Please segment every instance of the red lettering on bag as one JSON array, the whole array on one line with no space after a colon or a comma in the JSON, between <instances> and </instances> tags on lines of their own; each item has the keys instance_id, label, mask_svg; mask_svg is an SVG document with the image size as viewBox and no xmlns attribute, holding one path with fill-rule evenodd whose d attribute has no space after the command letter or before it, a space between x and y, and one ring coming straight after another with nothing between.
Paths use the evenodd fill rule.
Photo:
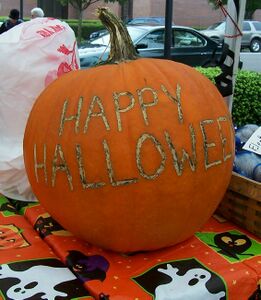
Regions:
<instances>
[{"instance_id":1,"label":"red lettering on bag","mask_svg":"<svg viewBox=\"0 0 261 300\"><path fill-rule=\"evenodd\" d=\"M48 27L37 31L36 33L37 33L43 37L49 37L58 32L62 32L61 31L65 30L65 27L60 25L57 25L53 26L48 26Z\"/></svg>"}]
</instances>

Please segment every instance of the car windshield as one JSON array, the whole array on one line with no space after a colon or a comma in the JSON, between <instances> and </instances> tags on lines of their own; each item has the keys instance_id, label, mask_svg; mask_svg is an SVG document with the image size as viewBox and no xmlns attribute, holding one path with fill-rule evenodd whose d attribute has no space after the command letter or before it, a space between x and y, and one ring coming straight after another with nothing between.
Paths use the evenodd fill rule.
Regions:
<instances>
[{"instance_id":1,"label":"car windshield","mask_svg":"<svg viewBox=\"0 0 261 300\"><path fill-rule=\"evenodd\" d=\"M208 30L224 30L225 28L225 22L219 22L214 24L213 24L206 29Z\"/></svg>"},{"instance_id":2,"label":"car windshield","mask_svg":"<svg viewBox=\"0 0 261 300\"><path fill-rule=\"evenodd\" d=\"M128 31L133 42L135 43L135 41L145 34L147 31L147 29L134 27L127 27ZM108 46L110 39L110 35L108 34L106 34L102 36L92 40L91 43L92 45L97 44L101 45Z\"/></svg>"},{"instance_id":3,"label":"car windshield","mask_svg":"<svg viewBox=\"0 0 261 300\"><path fill-rule=\"evenodd\" d=\"M128 22L129 25L142 24L147 24L152 23L160 25L164 25L165 23L165 18L161 17L150 17L152 18L146 17L148 18L137 18L133 19Z\"/></svg>"},{"instance_id":4,"label":"car windshield","mask_svg":"<svg viewBox=\"0 0 261 300\"><path fill-rule=\"evenodd\" d=\"M257 31L261 31L261 22L260 22L256 21L258 22L253 22L253 24L255 28Z\"/></svg>"}]
</instances>

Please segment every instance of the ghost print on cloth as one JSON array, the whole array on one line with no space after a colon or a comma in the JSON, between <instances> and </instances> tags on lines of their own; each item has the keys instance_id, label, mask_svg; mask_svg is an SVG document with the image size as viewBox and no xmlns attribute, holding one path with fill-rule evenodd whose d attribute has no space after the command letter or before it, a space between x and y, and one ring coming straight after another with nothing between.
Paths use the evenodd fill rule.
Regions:
<instances>
[{"instance_id":1,"label":"ghost print on cloth","mask_svg":"<svg viewBox=\"0 0 261 300\"><path fill-rule=\"evenodd\" d=\"M44 300L75 299L84 296L88 296L88 292L83 287L72 272L62 264L59 260L53 259L41 259L43 260L17 262L10 264L4 264L0 265L0 294L3 295L6 300L34 300L39 299Z\"/></svg>"},{"instance_id":2,"label":"ghost print on cloth","mask_svg":"<svg viewBox=\"0 0 261 300\"><path fill-rule=\"evenodd\" d=\"M186 299L195 300L223 300L227 299L226 294L226 289L224 281L216 274L192 257L191 259L172 261L159 264L153 267L144 273L132 279L150 294L156 300L182 300Z\"/></svg>"}]
</instances>

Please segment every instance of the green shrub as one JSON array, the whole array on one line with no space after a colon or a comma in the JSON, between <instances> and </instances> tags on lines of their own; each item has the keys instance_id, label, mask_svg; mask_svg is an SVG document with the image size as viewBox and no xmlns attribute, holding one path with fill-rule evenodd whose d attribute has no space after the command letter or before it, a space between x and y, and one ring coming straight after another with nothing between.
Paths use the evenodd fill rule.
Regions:
<instances>
[{"instance_id":1,"label":"green shrub","mask_svg":"<svg viewBox=\"0 0 261 300\"><path fill-rule=\"evenodd\" d=\"M98 20L83 20L82 27L82 40L84 40L88 39L91 33L99 30L104 29L104 27L100 21ZM76 37L77 36L78 26L78 20L75 20L72 19L68 20L62 20L64 21L72 28L75 33Z\"/></svg>"},{"instance_id":2,"label":"green shrub","mask_svg":"<svg viewBox=\"0 0 261 300\"><path fill-rule=\"evenodd\" d=\"M221 71L219 67L210 67L206 68L200 67L196 67L196 68L200 73L204 75L214 83L215 83L215 82L214 78L221 73Z\"/></svg>"},{"instance_id":3,"label":"green shrub","mask_svg":"<svg viewBox=\"0 0 261 300\"><path fill-rule=\"evenodd\" d=\"M104 27L101 22L100 20L82 20L82 40L90 39L89 38L89 37L92 32L104 29ZM63 19L62 21L66 22L73 30L75 33L75 34L77 38L78 30L78 19ZM3 22L8 19L8 16L1 16L0 18L0 22ZM27 21L31 19L27 17L26 17L25 16L24 21Z\"/></svg>"},{"instance_id":4,"label":"green shrub","mask_svg":"<svg viewBox=\"0 0 261 300\"><path fill-rule=\"evenodd\" d=\"M252 124L261 125L261 73L255 72L253 71L239 70L236 78L235 91L234 89L232 112L232 118L235 126L241 126L247 124ZM221 72L219 68L198 68L196 69L207 77L213 82L215 77Z\"/></svg>"},{"instance_id":5,"label":"green shrub","mask_svg":"<svg viewBox=\"0 0 261 300\"><path fill-rule=\"evenodd\" d=\"M0 22L3 22L8 19L8 16L1 16L0 18ZM28 17L24 17L23 20L26 21L27 21L32 19Z\"/></svg>"},{"instance_id":6,"label":"green shrub","mask_svg":"<svg viewBox=\"0 0 261 300\"><path fill-rule=\"evenodd\" d=\"M91 33L99 30L104 29L104 27L101 22L100 20L83 20L82 25L82 39L84 40L88 39ZM78 26L78 20L76 19L63 19L62 21L66 22L73 30L74 31L76 36L77 36ZM0 18L0 22L4 22L7 18L8 20L8 16L1 16ZM25 16L24 21L27 21L31 19L27 17L26 17Z\"/></svg>"},{"instance_id":7,"label":"green shrub","mask_svg":"<svg viewBox=\"0 0 261 300\"><path fill-rule=\"evenodd\" d=\"M240 126L251 123L254 124L261 125L261 73L254 72L248 71L239 71L236 82L232 113L233 118L236 125Z\"/></svg>"}]
</instances>

